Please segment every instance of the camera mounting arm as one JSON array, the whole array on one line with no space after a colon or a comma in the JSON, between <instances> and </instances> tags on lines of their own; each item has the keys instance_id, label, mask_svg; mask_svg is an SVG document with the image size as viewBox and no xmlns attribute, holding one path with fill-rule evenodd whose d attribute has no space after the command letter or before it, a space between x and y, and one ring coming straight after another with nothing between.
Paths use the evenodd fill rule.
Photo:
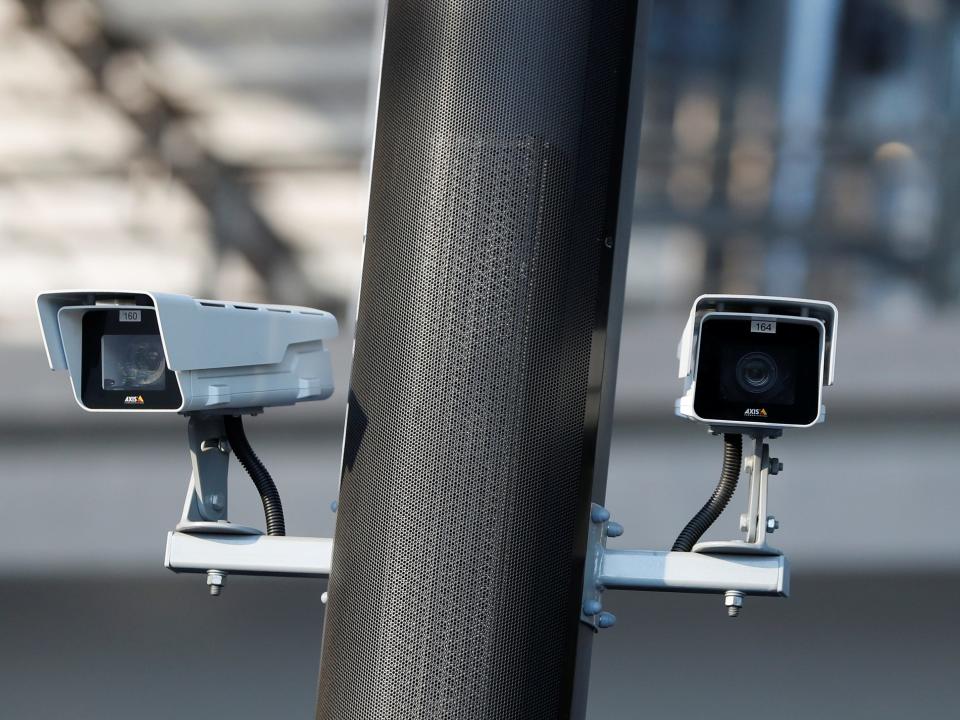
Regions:
<instances>
[{"instance_id":1,"label":"camera mounting arm","mask_svg":"<svg viewBox=\"0 0 960 720\"><path fill-rule=\"evenodd\" d=\"M783 463L777 458L770 456L768 440L781 436L782 430L767 429L759 432L752 431L754 444L753 453L744 459L744 469L750 478L747 512L740 515L740 529L745 535L743 540L701 542L694 546L693 552L717 554L725 553L763 555L782 555L782 552L767 545L767 537L779 528L779 523L775 517L767 514L768 500L768 479L770 475L777 475L783 468Z\"/></svg>"},{"instance_id":2,"label":"camera mounting arm","mask_svg":"<svg viewBox=\"0 0 960 720\"><path fill-rule=\"evenodd\" d=\"M265 535L258 529L231 523L228 519L228 470L231 448L227 438L224 414L191 414L188 423L188 441L192 470L180 523L168 535L164 565L175 572L206 573L211 594L218 596L228 574L310 577L327 577L330 571L333 541L327 538L294 537L282 535Z\"/></svg>"},{"instance_id":3,"label":"camera mounting arm","mask_svg":"<svg viewBox=\"0 0 960 720\"><path fill-rule=\"evenodd\" d=\"M188 423L188 443L192 470L181 519L176 529L182 532L205 533L261 534L259 530L233 525L227 521L228 495L228 472L230 452L222 415L190 415Z\"/></svg>"},{"instance_id":4,"label":"camera mounting arm","mask_svg":"<svg viewBox=\"0 0 960 720\"><path fill-rule=\"evenodd\" d=\"M789 565L783 553L767 544L767 536L779 527L775 517L766 515L768 475L779 473L783 466L776 458L770 458L768 440L781 434L773 429L754 434L754 452L744 460L744 468L750 475L748 510L741 515L741 530L746 535L743 540L701 542L695 545L692 552L608 549L606 539L623 535L623 527L610 519L609 510L595 503L591 510L580 620L596 630L612 626L617 619L603 610L602 593L607 589L619 589L723 594L729 616L737 617L746 595L785 596L789 595Z\"/></svg>"},{"instance_id":5,"label":"camera mounting arm","mask_svg":"<svg viewBox=\"0 0 960 720\"><path fill-rule=\"evenodd\" d=\"M596 629L611 626L616 619L602 609L602 592L608 588L703 593L723 593L730 615L737 615L746 595L786 596L789 591L789 568L784 554L766 544L767 535L777 529L776 519L766 516L768 476L782 470L782 463L770 457L768 439L780 433L768 430L754 436L753 453L743 461L750 483L747 512L741 515L742 540L700 542L689 552L607 549L607 538L622 535L623 527L610 520L610 512L598 505L592 506L581 613L581 620ZM228 574L309 577L329 577L334 540L326 538L269 536L256 529L231 523L228 519L227 480L230 449L223 415L194 415L189 418L188 433L192 472L180 524L168 536L164 566L176 572L205 573L212 594L218 595Z\"/></svg>"}]
</instances>

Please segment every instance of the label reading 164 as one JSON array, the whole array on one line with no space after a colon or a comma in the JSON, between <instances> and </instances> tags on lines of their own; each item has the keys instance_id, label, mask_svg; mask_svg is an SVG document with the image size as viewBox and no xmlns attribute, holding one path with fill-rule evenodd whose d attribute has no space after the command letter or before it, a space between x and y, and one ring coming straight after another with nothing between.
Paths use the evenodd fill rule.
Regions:
<instances>
[{"instance_id":1,"label":"label reading 164","mask_svg":"<svg viewBox=\"0 0 960 720\"><path fill-rule=\"evenodd\" d=\"M119 310L119 322L141 322L141 310Z\"/></svg>"},{"instance_id":2,"label":"label reading 164","mask_svg":"<svg viewBox=\"0 0 960 720\"><path fill-rule=\"evenodd\" d=\"M751 333L776 333L776 321L754 320L751 323Z\"/></svg>"}]
</instances>

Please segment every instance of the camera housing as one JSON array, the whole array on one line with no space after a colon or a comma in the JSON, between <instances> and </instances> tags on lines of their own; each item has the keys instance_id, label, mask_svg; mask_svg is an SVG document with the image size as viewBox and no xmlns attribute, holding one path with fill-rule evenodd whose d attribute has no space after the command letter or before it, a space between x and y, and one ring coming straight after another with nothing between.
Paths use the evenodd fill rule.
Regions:
<instances>
[{"instance_id":1,"label":"camera housing","mask_svg":"<svg viewBox=\"0 0 960 720\"><path fill-rule=\"evenodd\" d=\"M184 295L137 291L70 290L40 293L37 298L38 314L51 370L69 370L75 399L83 409L96 412L107 411L210 413L250 410L330 397L334 388L330 355L323 342L337 335L337 321L330 313L308 308L195 299Z\"/></svg>"},{"instance_id":2,"label":"camera housing","mask_svg":"<svg viewBox=\"0 0 960 720\"><path fill-rule=\"evenodd\" d=\"M751 433L766 428L809 427L826 419L821 389L833 383L838 311L834 304L823 301L793 298L733 295L702 295L694 303L679 346L679 376L684 382L684 394L676 401L676 414L718 428L739 428Z\"/></svg>"}]
</instances>

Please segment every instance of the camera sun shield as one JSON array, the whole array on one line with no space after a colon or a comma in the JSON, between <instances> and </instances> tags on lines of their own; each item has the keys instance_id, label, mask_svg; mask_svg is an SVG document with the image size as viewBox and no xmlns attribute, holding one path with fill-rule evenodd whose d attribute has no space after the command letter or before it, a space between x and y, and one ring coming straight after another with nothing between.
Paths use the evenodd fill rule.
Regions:
<instances>
[{"instance_id":1,"label":"camera sun shield","mask_svg":"<svg viewBox=\"0 0 960 720\"><path fill-rule=\"evenodd\" d=\"M98 290L66 290L41 293L37 299L38 314L51 370L68 370L75 398L82 408L92 411L117 411L203 413L210 414L257 411L263 408L329 398L334 389L331 358L325 342L337 335L337 321L331 314L311 308L195 299L190 296L151 292Z\"/></svg>"}]
</instances>

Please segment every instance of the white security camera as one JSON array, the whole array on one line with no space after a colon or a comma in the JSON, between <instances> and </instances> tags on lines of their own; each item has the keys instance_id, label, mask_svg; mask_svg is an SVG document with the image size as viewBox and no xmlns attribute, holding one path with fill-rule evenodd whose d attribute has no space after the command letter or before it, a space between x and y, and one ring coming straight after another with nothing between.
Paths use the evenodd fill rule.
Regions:
<instances>
[{"instance_id":1,"label":"white security camera","mask_svg":"<svg viewBox=\"0 0 960 720\"><path fill-rule=\"evenodd\" d=\"M330 397L334 388L330 355L323 342L337 335L337 321L331 314L308 308L201 300L182 295L135 291L70 290L41 293L37 298L38 314L51 370L68 369L77 403L88 411L157 411L212 414L250 410Z\"/></svg>"},{"instance_id":2,"label":"white security camera","mask_svg":"<svg viewBox=\"0 0 960 720\"><path fill-rule=\"evenodd\" d=\"M793 298L731 295L701 295L694 303L679 345L679 376L684 382L684 393L676 402L676 414L730 432L732 427L746 433L795 427L809 427L825 419L822 388L833 383L838 317L837 308L830 302Z\"/></svg>"},{"instance_id":3,"label":"white security camera","mask_svg":"<svg viewBox=\"0 0 960 720\"><path fill-rule=\"evenodd\" d=\"M41 293L37 298L38 315L51 370L68 369L77 404L89 411L177 412L188 416L188 441L192 470L180 521L168 537L165 565L176 572L205 572L211 595L220 595L227 573L242 573L322 576L329 574L333 541L323 538L287 538L282 502L273 478L249 444L241 418L270 406L292 405L301 401L326 399L334 390L331 357L323 342L337 335L337 321L331 314L310 308L201 300L182 295L137 291L70 290ZM228 465L234 453L259 492L265 514L266 536L257 529L228 521Z\"/></svg>"}]
</instances>

